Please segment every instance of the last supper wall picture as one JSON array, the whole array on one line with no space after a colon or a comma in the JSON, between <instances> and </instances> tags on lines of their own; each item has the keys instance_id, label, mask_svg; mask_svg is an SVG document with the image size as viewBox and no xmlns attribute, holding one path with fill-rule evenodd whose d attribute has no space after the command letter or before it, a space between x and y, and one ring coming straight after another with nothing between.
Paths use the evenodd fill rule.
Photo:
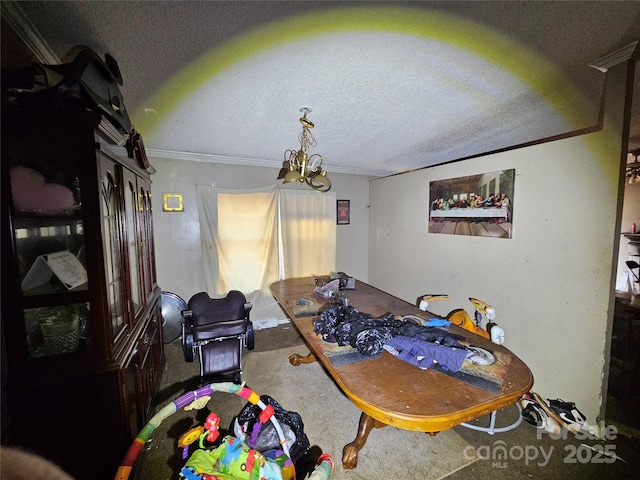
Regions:
<instances>
[{"instance_id":1,"label":"last supper wall picture","mask_svg":"<svg viewBox=\"0 0 640 480\"><path fill-rule=\"evenodd\" d=\"M430 182L429 199L429 233L490 237L495 238L512 238L514 185L515 169L510 169Z\"/></svg>"}]
</instances>

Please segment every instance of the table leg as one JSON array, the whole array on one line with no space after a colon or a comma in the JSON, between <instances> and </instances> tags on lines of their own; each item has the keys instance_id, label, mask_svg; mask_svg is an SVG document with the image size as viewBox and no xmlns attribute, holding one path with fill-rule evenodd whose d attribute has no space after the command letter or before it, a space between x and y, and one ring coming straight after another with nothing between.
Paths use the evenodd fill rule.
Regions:
<instances>
[{"instance_id":1,"label":"table leg","mask_svg":"<svg viewBox=\"0 0 640 480\"><path fill-rule=\"evenodd\" d=\"M313 353L309 353L308 355L304 356L304 357L298 354L293 354L289 356L289 361L291 365L296 366L300 365L301 364L308 364L317 361L317 359Z\"/></svg>"},{"instance_id":2,"label":"table leg","mask_svg":"<svg viewBox=\"0 0 640 480\"><path fill-rule=\"evenodd\" d=\"M363 412L360 419L357 435L353 442L346 445L343 449L343 468L348 469L352 469L357 466L358 456L358 452L364 445L372 428L380 428L387 425L371 417Z\"/></svg>"}]
</instances>

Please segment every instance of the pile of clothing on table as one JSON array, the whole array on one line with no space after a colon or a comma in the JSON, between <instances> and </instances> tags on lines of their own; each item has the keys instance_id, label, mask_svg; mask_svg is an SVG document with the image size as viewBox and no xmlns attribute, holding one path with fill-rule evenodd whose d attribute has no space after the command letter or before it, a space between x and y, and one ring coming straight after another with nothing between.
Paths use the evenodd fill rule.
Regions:
<instances>
[{"instance_id":1,"label":"pile of clothing on table","mask_svg":"<svg viewBox=\"0 0 640 480\"><path fill-rule=\"evenodd\" d=\"M352 306L334 305L322 311L318 319L314 321L314 330L324 341L354 348L361 354L367 356L376 356L384 350L413 365L426 369L437 363L447 370L455 372L460 370L464 361L468 360L474 363L483 363L482 353L475 349L471 349L458 342L466 338L449 332L444 328L451 324L447 320L435 318L421 322L409 316L399 320L392 314L377 318L359 311Z\"/></svg>"}]
</instances>

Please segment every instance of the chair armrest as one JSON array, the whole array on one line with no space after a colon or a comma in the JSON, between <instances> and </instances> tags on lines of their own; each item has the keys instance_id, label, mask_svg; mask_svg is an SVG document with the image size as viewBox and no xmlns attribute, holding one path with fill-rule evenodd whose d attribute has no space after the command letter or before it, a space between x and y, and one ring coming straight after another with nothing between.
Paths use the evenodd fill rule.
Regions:
<instances>
[{"instance_id":1,"label":"chair armrest","mask_svg":"<svg viewBox=\"0 0 640 480\"><path fill-rule=\"evenodd\" d=\"M249 317L251 309L253 308L253 304L250 302L246 302L244 305L245 314L244 317L247 320L249 320Z\"/></svg>"},{"instance_id":2,"label":"chair armrest","mask_svg":"<svg viewBox=\"0 0 640 480\"><path fill-rule=\"evenodd\" d=\"M248 350L253 350L255 345L253 324L250 320L247 323L247 329L245 337L245 346L246 346Z\"/></svg>"}]
</instances>

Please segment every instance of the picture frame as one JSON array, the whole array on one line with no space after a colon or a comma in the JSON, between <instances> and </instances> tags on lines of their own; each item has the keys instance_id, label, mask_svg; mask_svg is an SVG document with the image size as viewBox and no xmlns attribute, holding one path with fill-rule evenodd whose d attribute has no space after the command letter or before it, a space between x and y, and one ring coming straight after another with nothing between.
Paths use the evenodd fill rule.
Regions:
<instances>
[{"instance_id":1,"label":"picture frame","mask_svg":"<svg viewBox=\"0 0 640 480\"><path fill-rule=\"evenodd\" d=\"M337 225L346 225L350 224L350 200L337 200Z\"/></svg>"},{"instance_id":2,"label":"picture frame","mask_svg":"<svg viewBox=\"0 0 640 480\"><path fill-rule=\"evenodd\" d=\"M163 212L184 212L183 195L180 193L162 193L163 203Z\"/></svg>"},{"instance_id":3,"label":"picture frame","mask_svg":"<svg viewBox=\"0 0 640 480\"><path fill-rule=\"evenodd\" d=\"M502 170L433 181L429 184L428 233L511 239L514 217L514 199L515 169Z\"/></svg>"}]
</instances>

